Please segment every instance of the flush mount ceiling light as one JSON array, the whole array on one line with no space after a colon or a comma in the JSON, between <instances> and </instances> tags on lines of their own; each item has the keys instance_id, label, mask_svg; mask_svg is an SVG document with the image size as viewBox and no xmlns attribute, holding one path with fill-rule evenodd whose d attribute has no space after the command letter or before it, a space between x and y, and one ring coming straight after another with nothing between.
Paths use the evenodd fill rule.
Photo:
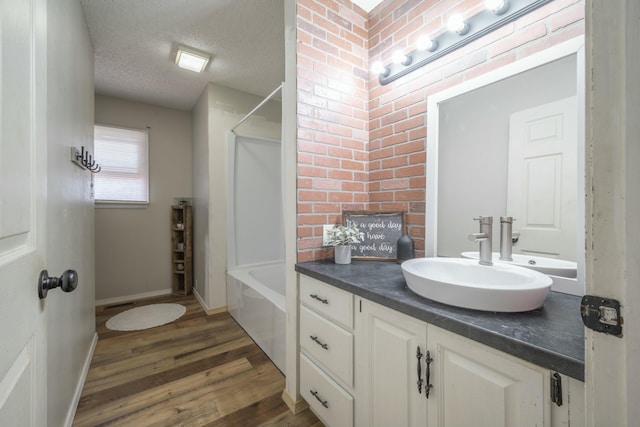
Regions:
<instances>
[{"instance_id":1,"label":"flush mount ceiling light","mask_svg":"<svg viewBox=\"0 0 640 427\"><path fill-rule=\"evenodd\" d=\"M195 49L183 46L178 46L177 55L176 53L175 63L181 68L196 72L201 72L204 70L210 59L210 55Z\"/></svg>"},{"instance_id":2,"label":"flush mount ceiling light","mask_svg":"<svg viewBox=\"0 0 640 427\"><path fill-rule=\"evenodd\" d=\"M401 53L396 56L389 65L377 64L372 71L377 74L381 85L385 85L422 67L433 61L446 55L467 44L484 36L508 23L513 21L548 3L553 0L485 0L485 9L465 19L462 15L454 16L449 23L449 29L434 37L423 36L418 41L415 50L405 55ZM400 63L396 60L403 59Z\"/></svg>"}]
</instances>

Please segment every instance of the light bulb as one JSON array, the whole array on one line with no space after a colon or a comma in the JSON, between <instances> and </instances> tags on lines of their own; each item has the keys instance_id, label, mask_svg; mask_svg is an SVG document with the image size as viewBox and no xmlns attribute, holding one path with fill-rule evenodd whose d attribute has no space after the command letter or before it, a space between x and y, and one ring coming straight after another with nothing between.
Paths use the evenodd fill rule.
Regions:
<instances>
[{"instance_id":1,"label":"light bulb","mask_svg":"<svg viewBox=\"0 0 640 427\"><path fill-rule=\"evenodd\" d=\"M373 63L371 71L376 74L378 75L385 76L389 74L389 70L383 65L381 61L377 61Z\"/></svg>"},{"instance_id":2,"label":"light bulb","mask_svg":"<svg viewBox=\"0 0 640 427\"><path fill-rule=\"evenodd\" d=\"M393 53L392 58L392 62L396 64L409 65L411 62L411 57L406 55L401 51L397 50Z\"/></svg>"},{"instance_id":3,"label":"light bulb","mask_svg":"<svg viewBox=\"0 0 640 427\"><path fill-rule=\"evenodd\" d=\"M423 35L417 40L416 45L416 49L421 50L427 50L431 52L435 51L437 49L438 45L437 41L433 40L429 36Z\"/></svg>"},{"instance_id":4,"label":"light bulb","mask_svg":"<svg viewBox=\"0 0 640 427\"><path fill-rule=\"evenodd\" d=\"M460 35L466 34L469 30L469 25L465 21L461 14L454 14L448 19L447 27L450 31L454 31Z\"/></svg>"},{"instance_id":5,"label":"light bulb","mask_svg":"<svg viewBox=\"0 0 640 427\"><path fill-rule=\"evenodd\" d=\"M485 8L492 11L497 15L501 15L502 14L508 10L509 6L508 0L485 0Z\"/></svg>"}]
</instances>

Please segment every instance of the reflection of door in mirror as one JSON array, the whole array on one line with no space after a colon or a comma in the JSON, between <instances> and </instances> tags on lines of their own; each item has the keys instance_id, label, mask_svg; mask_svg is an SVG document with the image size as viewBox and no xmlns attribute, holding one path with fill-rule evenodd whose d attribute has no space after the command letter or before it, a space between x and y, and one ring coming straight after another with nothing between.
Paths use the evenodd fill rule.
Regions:
<instances>
[{"instance_id":1,"label":"reflection of door in mirror","mask_svg":"<svg viewBox=\"0 0 640 427\"><path fill-rule=\"evenodd\" d=\"M564 99L513 113L510 117L507 206L507 215L516 218L513 229L521 234L519 240L512 252L575 261L576 256L577 120L576 96Z\"/></svg>"}]
</instances>

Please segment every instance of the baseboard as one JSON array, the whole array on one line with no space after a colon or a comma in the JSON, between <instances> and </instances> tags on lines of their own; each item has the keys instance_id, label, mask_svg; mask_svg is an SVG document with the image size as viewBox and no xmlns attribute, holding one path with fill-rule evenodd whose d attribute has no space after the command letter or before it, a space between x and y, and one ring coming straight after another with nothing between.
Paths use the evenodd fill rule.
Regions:
<instances>
[{"instance_id":1,"label":"baseboard","mask_svg":"<svg viewBox=\"0 0 640 427\"><path fill-rule=\"evenodd\" d=\"M90 367L98 339L97 333L94 333L94 336L88 352L82 369L80 378L76 387L74 394L66 419L65 423L65 427L72 427L72 426L77 409Z\"/></svg>"},{"instance_id":2,"label":"baseboard","mask_svg":"<svg viewBox=\"0 0 640 427\"><path fill-rule=\"evenodd\" d=\"M203 299L200 295L197 290L194 289L193 293L197 300L200 304L203 310L207 315L211 315L229 311L227 306L217 307L212 309L207 306Z\"/></svg>"},{"instance_id":3,"label":"baseboard","mask_svg":"<svg viewBox=\"0 0 640 427\"><path fill-rule=\"evenodd\" d=\"M289 393L287 389L284 389L282 395L282 399L293 414L297 414L308 408L308 404L305 400L301 398L296 401Z\"/></svg>"},{"instance_id":4,"label":"baseboard","mask_svg":"<svg viewBox=\"0 0 640 427\"><path fill-rule=\"evenodd\" d=\"M113 298L97 300L95 301L95 305L98 306L115 304L124 302L128 302L136 300L150 298L160 296L169 295L173 292L170 288L164 290L148 292Z\"/></svg>"}]
</instances>

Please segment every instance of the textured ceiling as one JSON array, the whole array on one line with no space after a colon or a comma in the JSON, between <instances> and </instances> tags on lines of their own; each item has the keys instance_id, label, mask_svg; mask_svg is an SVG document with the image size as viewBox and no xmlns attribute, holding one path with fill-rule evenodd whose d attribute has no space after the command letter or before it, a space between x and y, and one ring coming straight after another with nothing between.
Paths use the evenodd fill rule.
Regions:
<instances>
[{"instance_id":1,"label":"textured ceiling","mask_svg":"<svg viewBox=\"0 0 640 427\"><path fill-rule=\"evenodd\" d=\"M265 97L284 80L284 0L80 0L95 53L95 93L188 111L192 109L205 86L209 82ZM200 74L178 68L174 62L178 43L212 54L212 59L204 72Z\"/></svg>"}]
</instances>

